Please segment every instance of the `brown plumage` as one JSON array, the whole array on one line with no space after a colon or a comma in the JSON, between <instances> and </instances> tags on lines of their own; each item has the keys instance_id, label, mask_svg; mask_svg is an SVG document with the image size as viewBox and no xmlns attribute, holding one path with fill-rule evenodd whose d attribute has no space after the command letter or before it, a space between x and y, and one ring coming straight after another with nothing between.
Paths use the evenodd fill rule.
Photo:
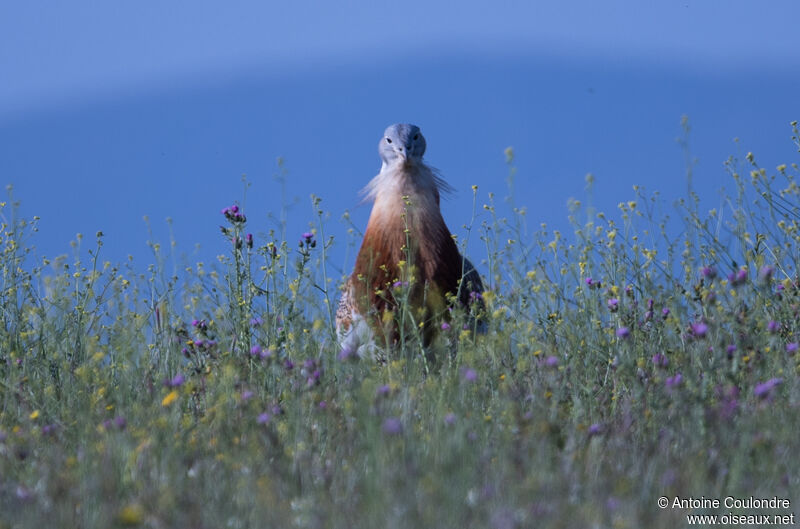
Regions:
<instances>
[{"instance_id":1,"label":"brown plumage","mask_svg":"<svg viewBox=\"0 0 800 529\"><path fill-rule=\"evenodd\" d=\"M337 328L343 350L362 356L373 354L376 347L373 330L379 330L380 343L394 342L398 336L396 312L399 306L399 297L407 296L410 319L423 330L423 343L427 346L441 321L447 318L448 295L456 296L465 306L483 290L480 277L470 262L461 255L441 214L440 207L440 190L449 190L449 186L421 159L425 149L425 139L414 125L393 125L386 130L379 146L383 164L380 172L365 189L366 198L375 201L353 273L347 281L337 313Z\"/></svg>"}]
</instances>

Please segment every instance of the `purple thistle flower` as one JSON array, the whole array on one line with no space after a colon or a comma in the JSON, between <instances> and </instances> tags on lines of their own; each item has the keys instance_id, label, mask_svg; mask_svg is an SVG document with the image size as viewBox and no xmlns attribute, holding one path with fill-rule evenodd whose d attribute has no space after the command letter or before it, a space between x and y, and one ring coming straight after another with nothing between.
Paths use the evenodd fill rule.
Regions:
<instances>
[{"instance_id":1,"label":"purple thistle flower","mask_svg":"<svg viewBox=\"0 0 800 529\"><path fill-rule=\"evenodd\" d=\"M769 265L765 265L760 268L758 276L760 281L765 282L770 281L775 270L775 268Z\"/></svg>"},{"instance_id":2,"label":"purple thistle flower","mask_svg":"<svg viewBox=\"0 0 800 529\"><path fill-rule=\"evenodd\" d=\"M273 352L269 349L264 349L258 345L254 345L250 350L250 354L251 356L260 360L263 360L272 356Z\"/></svg>"},{"instance_id":3,"label":"purple thistle flower","mask_svg":"<svg viewBox=\"0 0 800 529\"><path fill-rule=\"evenodd\" d=\"M475 382L477 379L477 372L473 369L468 367L462 368L462 379L466 382Z\"/></svg>"},{"instance_id":4,"label":"purple thistle flower","mask_svg":"<svg viewBox=\"0 0 800 529\"><path fill-rule=\"evenodd\" d=\"M654 306L654 300L652 299L648 299L647 304L647 309L651 311L653 310Z\"/></svg>"},{"instance_id":5,"label":"purple thistle flower","mask_svg":"<svg viewBox=\"0 0 800 529\"><path fill-rule=\"evenodd\" d=\"M385 396L389 395L389 394L391 390L390 385L386 384L377 388L376 392L376 396L384 397Z\"/></svg>"},{"instance_id":6,"label":"purple thistle flower","mask_svg":"<svg viewBox=\"0 0 800 529\"><path fill-rule=\"evenodd\" d=\"M651 310L649 310L645 312L644 321L650 321L652 320L654 316L654 312Z\"/></svg>"},{"instance_id":7,"label":"purple thistle flower","mask_svg":"<svg viewBox=\"0 0 800 529\"><path fill-rule=\"evenodd\" d=\"M665 384L668 389L672 389L677 387L681 385L683 381L683 376L679 373L673 376L666 379Z\"/></svg>"},{"instance_id":8,"label":"purple thistle flower","mask_svg":"<svg viewBox=\"0 0 800 529\"><path fill-rule=\"evenodd\" d=\"M284 363L284 368L287 370L292 370L295 366L295 365L290 359L286 359Z\"/></svg>"},{"instance_id":9,"label":"purple thistle flower","mask_svg":"<svg viewBox=\"0 0 800 529\"><path fill-rule=\"evenodd\" d=\"M32 499L34 495L29 489L22 485L18 485L15 490L16 498L21 501L26 502Z\"/></svg>"},{"instance_id":10,"label":"purple thistle flower","mask_svg":"<svg viewBox=\"0 0 800 529\"><path fill-rule=\"evenodd\" d=\"M792 342L786 344L786 348L785 348L787 353L792 354L796 353L798 349L798 342Z\"/></svg>"},{"instance_id":11,"label":"purple thistle flower","mask_svg":"<svg viewBox=\"0 0 800 529\"><path fill-rule=\"evenodd\" d=\"M616 298L611 298L607 300L607 305L608 309L612 312L616 312L618 310L619 300Z\"/></svg>"},{"instance_id":12,"label":"purple thistle flower","mask_svg":"<svg viewBox=\"0 0 800 529\"><path fill-rule=\"evenodd\" d=\"M593 278L589 277L585 279L585 284L589 287L593 289L598 289L602 287L602 282L598 281L595 281Z\"/></svg>"},{"instance_id":13,"label":"purple thistle flower","mask_svg":"<svg viewBox=\"0 0 800 529\"><path fill-rule=\"evenodd\" d=\"M325 400L321 400L318 405L320 409L324 409L323 410L327 408L327 404Z\"/></svg>"},{"instance_id":14,"label":"purple thistle flower","mask_svg":"<svg viewBox=\"0 0 800 529\"><path fill-rule=\"evenodd\" d=\"M591 425L590 425L587 431L588 436L590 437L601 434L603 430L603 425L599 423L595 423Z\"/></svg>"},{"instance_id":15,"label":"purple thistle flower","mask_svg":"<svg viewBox=\"0 0 800 529\"><path fill-rule=\"evenodd\" d=\"M394 282L392 286L394 287L392 288L399 288L403 287L408 286L409 283L406 281L399 281Z\"/></svg>"},{"instance_id":16,"label":"purple thistle flower","mask_svg":"<svg viewBox=\"0 0 800 529\"><path fill-rule=\"evenodd\" d=\"M701 268L701 275L705 278L712 280L717 276L717 270L713 267L707 266L705 266Z\"/></svg>"},{"instance_id":17,"label":"purple thistle flower","mask_svg":"<svg viewBox=\"0 0 800 529\"><path fill-rule=\"evenodd\" d=\"M346 361L351 358L355 358L357 356L354 348L348 345L342 348L338 355L338 359L341 361Z\"/></svg>"},{"instance_id":18,"label":"purple thistle flower","mask_svg":"<svg viewBox=\"0 0 800 529\"><path fill-rule=\"evenodd\" d=\"M383 422L382 429L385 434L392 435L398 435L402 433L403 429L402 423L399 418L393 417L389 417Z\"/></svg>"},{"instance_id":19,"label":"purple thistle flower","mask_svg":"<svg viewBox=\"0 0 800 529\"><path fill-rule=\"evenodd\" d=\"M664 368L668 366L669 362L668 358L662 353L655 353L652 358L652 362L655 366L660 368Z\"/></svg>"},{"instance_id":20,"label":"purple thistle flower","mask_svg":"<svg viewBox=\"0 0 800 529\"><path fill-rule=\"evenodd\" d=\"M272 416L268 413L266 412L262 412L256 419L258 424L266 424L270 421L271 417Z\"/></svg>"},{"instance_id":21,"label":"purple thistle flower","mask_svg":"<svg viewBox=\"0 0 800 529\"><path fill-rule=\"evenodd\" d=\"M316 246L316 241L312 238L314 237L313 233L309 232L304 232L301 237L300 244L301 248L302 247L304 243L306 245L312 247L312 248Z\"/></svg>"},{"instance_id":22,"label":"purple thistle flower","mask_svg":"<svg viewBox=\"0 0 800 529\"><path fill-rule=\"evenodd\" d=\"M253 235L250 233L249 232L246 236L246 244L248 248L252 248L253 246Z\"/></svg>"},{"instance_id":23,"label":"purple thistle flower","mask_svg":"<svg viewBox=\"0 0 800 529\"><path fill-rule=\"evenodd\" d=\"M665 319L670 315L670 309L666 308L666 307L662 309L662 318Z\"/></svg>"},{"instance_id":24,"label":"purple thistle flower","mask_svg":"<svg viewBox=\"0 0 800 529\"><path fill-rule=\"evenodd\" d=\"M774 320L770 320L767 325L767 328L768 332L773 333L773 334L778 332L780 328L780 324Z\"/></svg>"},{"instance_id":25,"label":"purple thistle flower","mask_svg":"<svg viewBox=\"0 0 800 529\"><path fill-rule=\"evenodd\" d=\"M775 388L783 383L783 378L773 378L765 382L758 384L754 387L754 395L759 398L766 399L771 397L774 389Z\"/></svg>"},{"instance_id":26,"label":"purple thistle flower","mask_svg":"<svg viewBox=\"0 0 800 529\"><path fill-rule=\"evenodd\" d=\"M318 368L316 371L315 369L307 379L307 386L310 387L320 384L321 374L321 372Z\"/></svg>"},{"instance_id":27,"label":"purple thistle flower","mask_svg":"<svg viewBox=\"0 0 800 529\"><path fill-rule=\"evenodd\" d=\"M254 396L254 392L250 390L243 390L241 394L241 401L246 402Z\"/></svg>"},{"instance_id":28,"label":"purple thistle flower","mask_svg":"<svg viewBox=\"0 0 800 529\"><path fill-rule=\"evenodd\" d=\"M263 324L263 319L259 317L253 317L250 321L250 325L254 327L255 327L259 326Z\"/></svg>"},{"instance_id":29,"label":"purple thistle flower","mask_svg":"<svg viewBox=\"0 0 800 529\"><path fill-rule=\"evenodd\" d=\"M557 367L559 365L559 361L558 357L553 355L550 355L545 358L544 362L545 366L553 368Z\"/></svg>"},{"instance_id":30,"label":"purple thistle flower","mask_svg":"<svg viewBox=\"0 0 800 529\"><path fill-rule=\"evenodd\" d=\"M690 328L692 335L698 338L702 338L705 337L708 331L708 325L702 322L697 322L691 324Z\"/></svg>"},{"instance_id":31,"label":"purple thistle flower","mask_svg":"<svg viewBox=\"0 0 800 529\"><path fill-rule=\"evenodd\" d=\"M245 217L240 211L238 206L234 204L221 210L221 214L222 214L230 221L236 223L242 223L246 221Z\"/></svg>"},{"instance_id":32,"label":"purple thistle flower","mask_svg":"<svg viewBox=\"0 0 800 529\"><path fill-rule=\"evenodd\" d=\"M626 339L630 337L630 331L628 327L623 326L623 327L618 328L616 331L616 336L622 339Z\"/></svg>"},{"instance_id":33,"label":"purple thistle flower","mask_svg":"<svg viewBox=\"0 0 800 529\"><path fill-rule=\"evenodd\" d=\"M179 387L185 382L185 378L183 374L177 373L172 379L165 381L165 386L172 388Z\"/></svg>"},{"instance_id":34,"label":"purple thistle flower","mask_svg":"<svg viewBox=\"0 0 800 529\"><path fill-rule=\"evenodd\" d=\"M124 416L118 416L114 418L113 422L116 427L120 430L122 430L126 428L127 422Z\"/></svg>"},{"instance_id":35,"label":"purple thistle flower","mask_svg":"<svg viewBox=\"0 0 800 529\"><path fill-rule=\"evenodd\" d=\"M58 429L58 425L56 424L49 424L42 426L41 431L42 435L50 435L55 434L56 430Z\"/></svg>"},{"instance_id":36,"label":"purple thistle flower","mask_svg":"<svg viewBox=\"0 0 800 529\"><path fill-rule=\"evenodd\" d=\"M442 330L445 331L449 330L451 328L450 324L446 322L442 322L441 327Z\"/></svg>"},{"instance_id":37,"label":"purple thistle flower","mask_svg":"<svg viewBox=\"0 0 800 529\"><path fill-rule=\"evenodd\" d=\"M744 267L738 270L739 271L732 272L728 275L728 279L732 286L736 287L744 283L747 279L747 271Z\"/></svg>"},{"instance_id":38,"label":"purple thistle flower","mask_svg":"<svg viewBox=\"0 0 800 529\"><path fill-rule=\"evenodd\" d=\"M729 344L726 348L726 352L727 354L729 359L733 357L733 354L737 349L736 345L732 344Z\"/></svg>"},{"instance_id":39,"label":"purple thistle flower","mask_svg":"<svg viewBox=\"0 0 800 529\"><path fill-rule=\"evenodd\" d=\"M444 420L445 424L449 426L453 425L454 424L456 420L456 416L452 412L445 414Z\"/></svg>"}]
</instances>

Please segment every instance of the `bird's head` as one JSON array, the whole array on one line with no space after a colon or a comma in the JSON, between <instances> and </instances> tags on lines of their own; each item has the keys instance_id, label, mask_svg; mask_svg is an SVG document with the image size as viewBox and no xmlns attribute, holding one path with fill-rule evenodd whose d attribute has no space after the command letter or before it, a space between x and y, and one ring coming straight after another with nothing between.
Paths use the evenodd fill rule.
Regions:
<instances>
[{"instance_id":1,"label":"bird's head","mask_svg":"<svg viewBox=\"0 0 800 529\"><path fill-rule=\"evenodd\" d=\"M417 126L409 124L395 124L388 127L385 131L379 143L379 151L384 167L398 163L407 164L413 163L421 161L426 149L426 141L420 130Z\"/></svg>"}]
</instances>

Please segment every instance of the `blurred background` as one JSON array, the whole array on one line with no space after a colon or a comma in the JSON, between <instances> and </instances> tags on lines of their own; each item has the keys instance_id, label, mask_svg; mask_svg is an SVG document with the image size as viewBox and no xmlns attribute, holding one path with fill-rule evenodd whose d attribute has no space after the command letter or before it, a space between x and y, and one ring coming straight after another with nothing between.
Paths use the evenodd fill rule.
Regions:
<instances>
[{"instance_id":1,"label":"blurred background","mask_svg":"<svg viewBox=\"0 0 800 529\"><path fill-rule=\"evenodd\" d=\"M41 216L40 232L33 242L40 257L71 253L69 242L82 232L88 247L98 229L107 235L101 259L119 262L132 255L141 266L152 261L147 241L169 242L169 217L178 253L188 263L212 260L229 249L219 230L222 208L240 202L256 235L283 227L291 244L318 219L309 195L321 196L327 234L337 237L330 264L338 274L348 272L354 256L346 251L348 225L340 219L349 210L354 227L363 231L371 205L359 203L358 192L381 167L376 148L385 126L399 121L419 124L429 143L426 158L457 191L442 204L451 231L463 236L473 212L472 184L479 186L475 224L490 220L482 207L491 191L505 215L509 168L504 150L514 147L514 202L527 208L529 225L536 230L542 221L569 234L567 203L571 196L610 214L619 202L634 199L633 184L661 193L666 213L687 188L687 163L692 165L694 186L707 208L719 207L718 189L734 187L722 163L752 151L763 168L798 161L789 123L800 118L800 58L796 29L800 8L797 1L657 2L571 0L562 2L517 1L438 3L411 0L398 4L373 2L239 2L223 5L205 0L131 3L77 1L57 4L7 3L0 6L0 183L12 184L24 217ZM479 260L484 253L474 231L469 251ZM689 119L688 151L683 141L682 115ZM587 196L586 173L595 176L594 190ZM244 197L243 174L251 184Z\"/></svg>"}]
</instances>

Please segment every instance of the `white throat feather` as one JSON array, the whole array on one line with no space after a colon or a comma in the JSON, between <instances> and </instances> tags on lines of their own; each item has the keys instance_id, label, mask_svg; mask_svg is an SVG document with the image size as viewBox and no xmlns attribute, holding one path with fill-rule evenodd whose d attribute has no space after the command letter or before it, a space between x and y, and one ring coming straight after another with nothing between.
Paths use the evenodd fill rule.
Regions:
<instances>
[{"instance_id":1,"label":"white throat feather","mask_svg":"<svg viewBox=\"0 0 800 529\"><path fill-rule=\"evenodd\" d=\"M362 198L361 203L376 201L378 196L387 193L397 193L404 195L438 192L439 195L451 195L455 190L439 175L439 171L421 161L409 164L398 163L390 165L383 165L379 174L374 177L360 192Z\"/></svg>"}]
</instances>

